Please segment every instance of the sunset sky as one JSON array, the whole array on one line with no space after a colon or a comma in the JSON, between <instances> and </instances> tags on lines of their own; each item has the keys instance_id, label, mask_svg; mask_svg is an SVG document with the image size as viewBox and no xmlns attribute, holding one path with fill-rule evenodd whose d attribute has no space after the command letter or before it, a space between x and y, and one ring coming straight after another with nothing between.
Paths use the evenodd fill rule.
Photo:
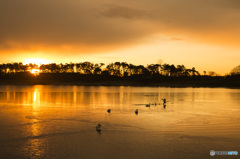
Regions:
<instances>
[{"instance_id":1,"label":"sunset sky","mask_svg":"<svg viewBox=\"0 0 240 159\"><path fill-rule=\"evenodd\" d=\"M107 64L116 61L132 63L136 65L140 64L145 65L154 63L183 64L189 68L195 67L202 74L203 70L210 71L214 71L222 75L230 72L232 68L240 64L240 0L123 0L119 1L115 0L90 0L86 1L80 0L0 0L0 63L13 62L30 62L39 59L46 63L50 62L63 63L90 61L96 63L102 62Z\"/></svg>"}]
</instances>

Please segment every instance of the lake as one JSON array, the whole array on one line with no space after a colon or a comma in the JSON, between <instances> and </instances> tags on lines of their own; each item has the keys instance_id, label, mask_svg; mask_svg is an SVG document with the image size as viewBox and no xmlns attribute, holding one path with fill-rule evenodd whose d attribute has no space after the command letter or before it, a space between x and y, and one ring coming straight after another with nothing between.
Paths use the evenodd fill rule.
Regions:
<instances>
[{"instance_id":1,"label":"lake","mask_svg":"<svg viewBox=\"0 0 240 159\"><path fill-rule=\"evenodd\" d=\"M0 158L63 158L118 159L128 158L131 159L150 159L161 158L165 159L169 158L174 159L195 159L212 158L209 154L211 150L220 151L240 151L240 89L214 88L176 88L154 87L133 87L75 86L35 85L31 86L19 85L1 85L0 90ZM101 134L96 131L96 126L99 122L102 126ZM166 106L163 106L163 98L167 99ZM136 109L138 109L138 115L134 114ZM111 108L110 114L106 111ZM150 107L145 106L150 103Z\"/></svg>"}]
</instances>

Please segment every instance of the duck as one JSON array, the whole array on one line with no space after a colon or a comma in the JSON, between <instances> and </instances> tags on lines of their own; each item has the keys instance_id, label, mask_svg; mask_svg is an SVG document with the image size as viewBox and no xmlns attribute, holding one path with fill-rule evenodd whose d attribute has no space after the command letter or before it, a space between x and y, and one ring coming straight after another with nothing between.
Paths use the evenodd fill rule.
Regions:
<instances>
[{"instance_id":1,"label":"duck","mask_svg":"<svg viewBox=\"0 0 240 159\"><path fill-rule=\"evenodd\" d=\"M111 113L111 109L108 109L107 112L110 113Z\"/></svg>"},{"instance_id":2,"label":"duck","mask_svg":"<svg viewBox=\"0 0 240 159\"><path fill-rule=\"evenodd\" d=\"M161 100L163 100L163 104L165 104L167 102L165 98L163 99Z\"/></svg>"},{"instance_id":3,"label":"duck","mask_svg":"<svg viewBox=\"0 0 240 159\"><path fill-rule=\"evenodd\" d=\"M145 105L147 106L145 107L150 107L150 103Z\"/></svg>"},{"instance_id":4,"label":"duck","mask_svg":"<svg viewBox=\"0 0 240 159\"><path fill-rule=\"evenodd\" d=\"M138 109L136 109L135 112L136 115L138 115Z\"/></svg>"},{"instance_id":5,"label":"duck","mask_svg":"<svg viewBox=\"0 0 240 159\"><path fill-rule=\"evenodd\" d=\"M100 133L101 133L101 124L98 124L96 127L96 131Z\"/></svg>"}]
</instances>

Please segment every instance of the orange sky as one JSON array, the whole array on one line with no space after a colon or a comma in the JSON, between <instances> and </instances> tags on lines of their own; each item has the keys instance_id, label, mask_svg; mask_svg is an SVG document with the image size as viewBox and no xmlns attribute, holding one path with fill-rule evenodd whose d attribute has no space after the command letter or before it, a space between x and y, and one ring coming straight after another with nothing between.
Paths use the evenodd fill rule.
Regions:
<instances>
[{"instance_id":1,"label":"orange sky","mask_svg":"<svg viewBox=\"0 0 240 159\"><path fill-rule=\"evenodd\" d=\"M114 1L106 0L102 1L92 0L87 1L75 0L43 0L39 1L25 0L11 1L13 0L2 0L0 7L0 19L1 23L0 28L0 63L11 62L28 62L30 58L34 61L40 58L42 63L54 62L58 63L90 61L107 63L119 61L124 61L135 64L141 64L145 65L159 62L173 64L183 64L189 68L194 67L202 73L203 70L216 72L223 75L239 64L240 58L240 1L232 0L173 0L169 1L165 0L130 0Z\"/></svg>"}]
</instances>

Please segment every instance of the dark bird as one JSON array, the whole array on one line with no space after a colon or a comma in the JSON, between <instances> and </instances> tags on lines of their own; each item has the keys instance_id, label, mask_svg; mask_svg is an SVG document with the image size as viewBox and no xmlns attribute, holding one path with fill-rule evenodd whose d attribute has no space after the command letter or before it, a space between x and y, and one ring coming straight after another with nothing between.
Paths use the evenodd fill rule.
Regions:
<instances>
[{"instance_id":1,"label":"dark bird","mask_svg":"<svg viewBox=\"0 0 240 159\"><path fill-rule=\"evenodd\" d=\"M96 130L100 135L101 131L101 124L98 124L96 127Z\"/></svg>"},{"instance_id":2,"label":"dark bird","mask_svg":"<svg viewBox=\"0 0 240 159\"><path fill-rule=\"evenodd\" d=\"M167 103L166 102L166 99L164 98L165 99L161 99L163 100L163 104Z\"/></svg>"},{"instance_id":3,"label":"dark bird","mask_svg":"<svg viewBox=\"0 0 240 159\"><path fill-rule=\"evenodd\" d=\"M150 103L145 105L147 106L145 107L150 107Z\"/></svg>"},{"instance_id":4,"label":"dark bird","mask_svg":"<svg viewBox=\"0 0 240 159\"><path fill-rule=\"evenodd\" d=\"M138 115L138 109L136 109L135 112L136 115Z\"/></svg>"},{"instance_id":5,"label":"dark bird","mask_svg":"<svg viewBox=\"0 0 240 159\"><path fill-rule=\"evenodd\" d=\"M163 108L165 109L166 108L166 104L163 104Z\"/></svg>"},{"instance_id":6,"label":"dark bird","mask_svg":"<svg viewBox=\"0 0 240 159\"><path fill-rule=\"evenodd\" d=\"M107 112L110 113L111 113L111 109L108 109Z\"/></svg>"}]
</instances>

